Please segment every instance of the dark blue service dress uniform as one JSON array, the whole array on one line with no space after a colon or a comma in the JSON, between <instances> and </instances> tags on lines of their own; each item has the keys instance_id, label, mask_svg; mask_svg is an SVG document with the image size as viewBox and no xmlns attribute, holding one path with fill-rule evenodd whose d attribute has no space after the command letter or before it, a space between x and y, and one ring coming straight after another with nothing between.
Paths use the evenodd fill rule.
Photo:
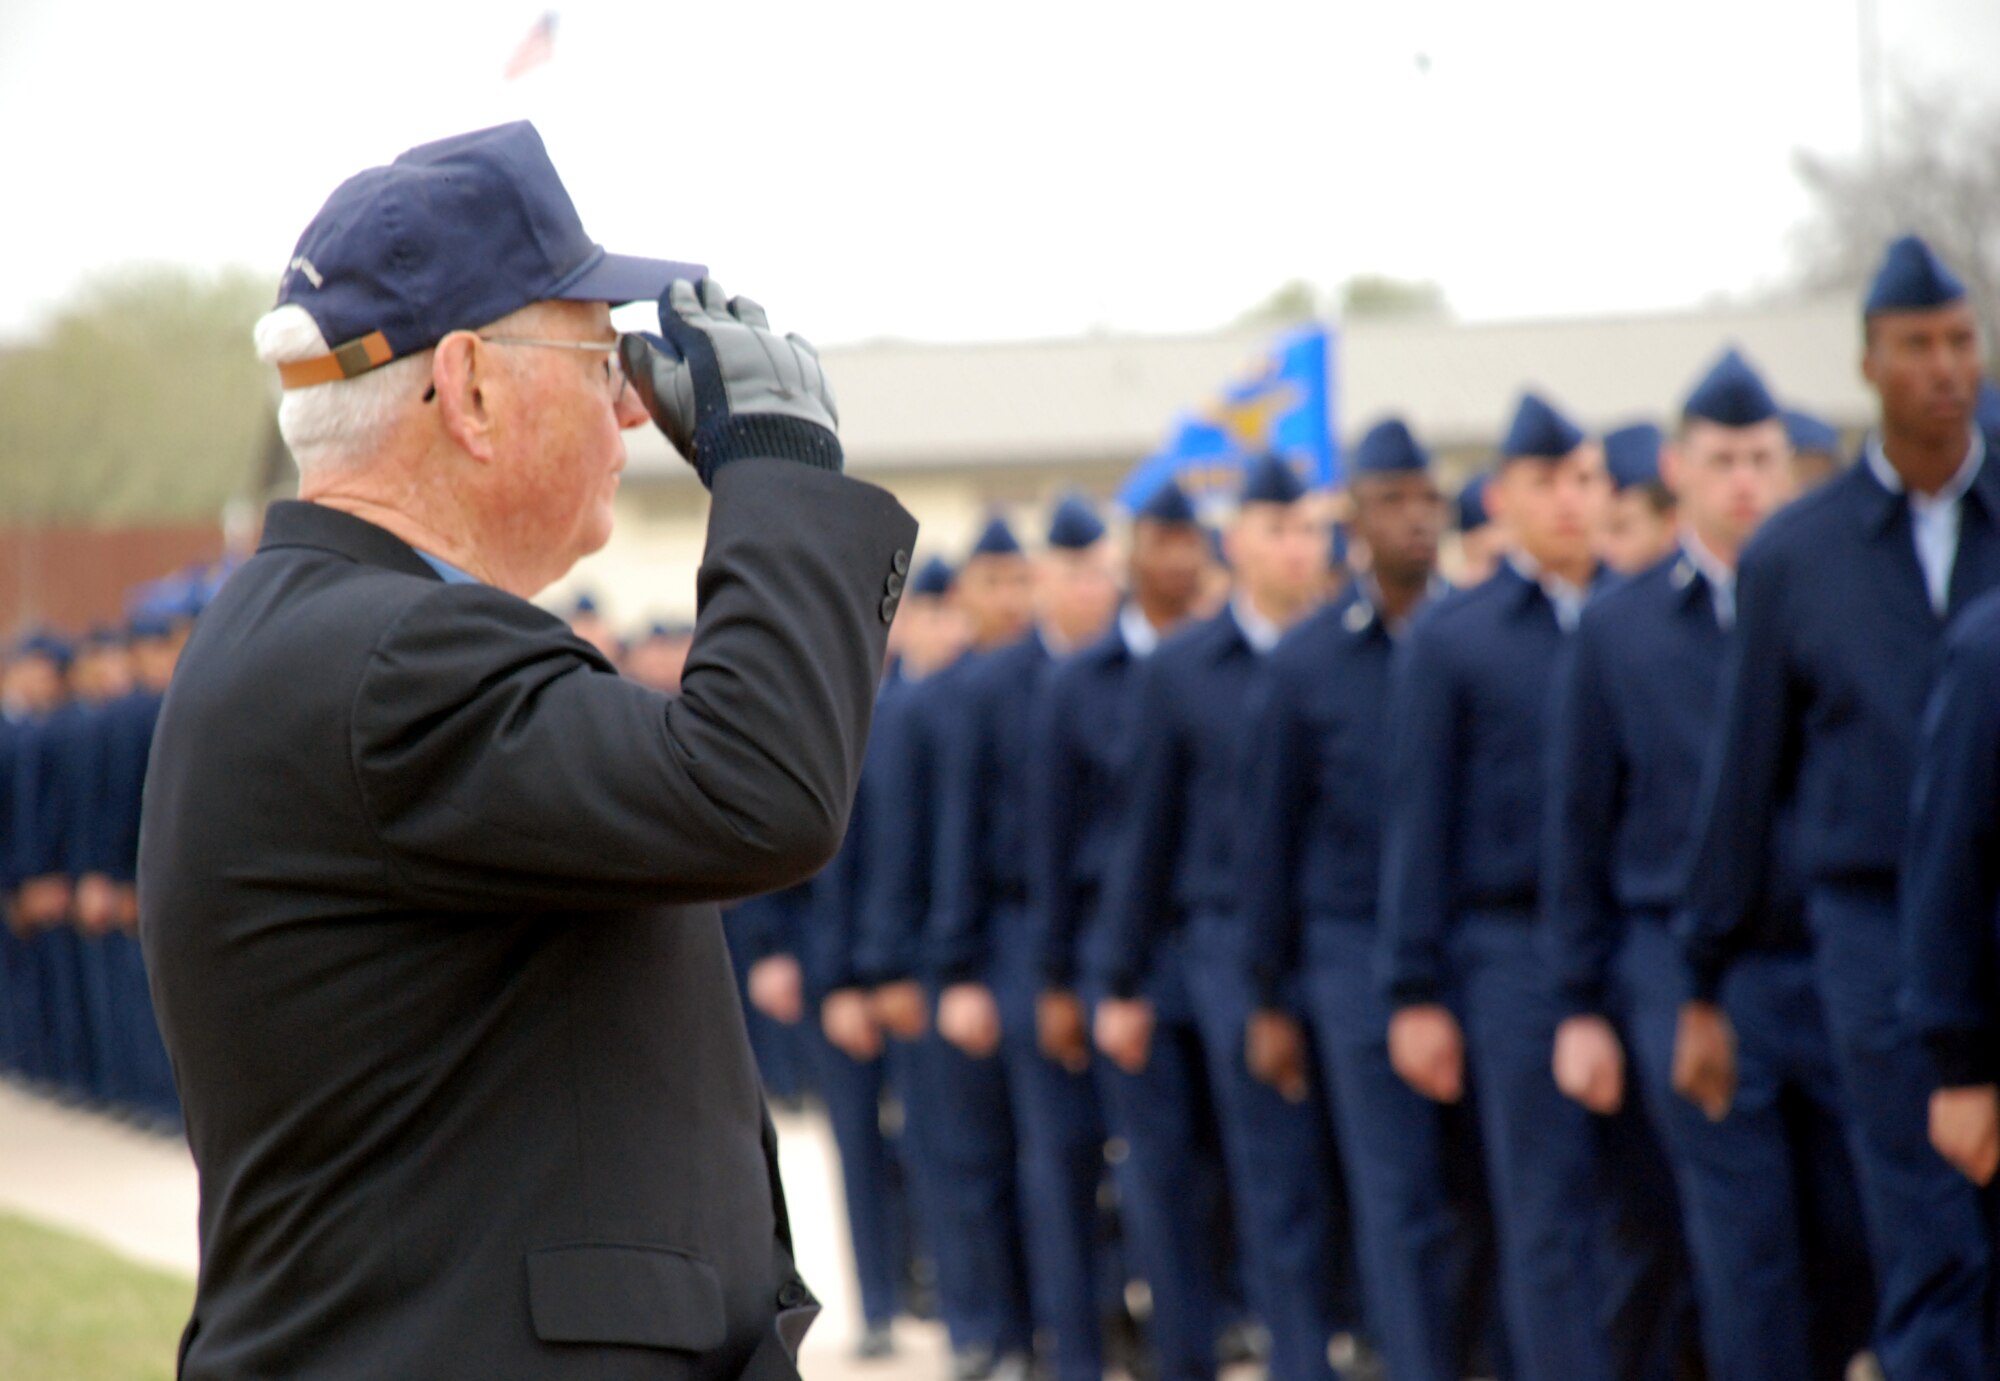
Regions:
<instances>
[{"instance_id":1,"label":"dark blue service dress uniform","mask_svg":"<svg viewBox=\"0 0 2000 1381\"><path fill-rule=\"evenodd\" d=\"M1342 1323L1336 1291L1341 1234L1337 1165L1320 1088L1300 1104L1290 1102L1250 1074L1244 1058L1245 1029L1257 1001L1245 974L1235 854L1246 747L1255 728L1247 714L1250 684L1261 659L1231 607L1169 638L1140 668L1134 709L1132 770L1124 826L1114 857L1102 929L1090 961L1100 984L1110 995L1152 997L1161 1034L1192 1021L1199 1033L1221 1130L1250 1307L1271 1333L1270 1373L1281 1381L1329 1377L1328 1340Z\"/></svg>"},{"instance_id":2,"label":"dark blue service dress uniform","mask_svg":"<svg viewBox=\"0 0 2000 1381\"><path fill-rule=\"evenodd\" d=\"M1029 903L1032 726L1055 660L1039 630L980 658L970 666L946 734L935 887L927 934L932 970L941 988L972 981L990 986L1001 1008L1001 1060L1018 1141L1022 1212L1030 1249L1028 1274L1035 1321L1053 1337L1057 1381L1096 1381L1102 1374L1098 1192L1105 1175L1104 1124L1091 1073L1073 1073L1043 1056L1037 1040L1036 1001L1043 979L1035 943L1039 929Z\"/></svg>"},{"instance_id":3,"label":"dark blue service dress uniform","mask_svg":"<svg viewBox=\"0 0 2000 1381\"><path fill-rule=\"evenodd\" d=\"M1373 1335L1397 1381L1453 1381L1467 1374L1474 1334L1492 1306L1492 1228L1470 1108L1435 1105L1405 1084L1390 1066L1386 1042L1389 1010L1376 985L1373 966L1384 800L1388 775L1386 736L1394 637L1362 586L1294 628L1272 654L1252 690L1250 719L1256 726L1245 779L1239 856L1247 967L1261 1005L1279 1009L1297 984L1330 1079L1336 1139L1352 1191L1359 1257Z\"/></svg>"},{"instance_id":4,"label":"dark blue service dress uniform","mask_svg":"<svg viewBox=\"0 0 2000 1381\"><path fill-rule=\"evenodd\" d=\"M151 743L163 700L161 693L139 688L105 707L99 721L101 751L99 804L81 871L101 874L120 887L136 886L140 814ZM179 1122L180 1109L171 1069L154 1014L137 932L119 929L101 937L117 1044L117 1090L111 1095L168 1125Z\"/></svg>"},{"instance_id":5,"label":"dark blue service dress uniform","mask_svg":"<svg viewBox=\"0 0 2000 1381\"><path fill-rule=\"evenodd\" d=\"M1501 1246L1501 1288L1512 1359L1525 1381L1592 1381L1612 1374L1601 1283L1608 1279L1592 1209L1596 1151L1590 1115L1556 1089L1550 1057L1560 1010L1535 927L1547 703L1565 638L1555 604L1539 585L1505 561L1481 586L1447 596L1423 612L1400 649L1391 695L1389 809L1384 845L1378 964L1392 1007L1441 1002L1455 1008L1464 1027L1469 1085L1476 1103Z\"/></svg>"},{"instance_id":6,"label":"dark blue service dress uniform","mask_svg":"<svg viewBox=\"0 0 2000 1381\"><path fill-rule=\"evenodd\" d=\"M817 1085L825 1102L840 1158L848 1223L865 1323L886 1329L897 1312L910 1235L910 1217L900 1162L900 1147L884 1134L883 1107L891 1086L888 1052L860 1061L830 1042L822 1024L822 1004L831 993L863 986L854 959L870 820L866 801L859 794L840 853L809 883L795 950L801 967L809 1030L803 1034Z\"/></svg>"},{"instance_id":7,"label":"dark blue service dress uniform","mask_svg":"<svg viewBox=\"0 0 2000 1381\"><path fill-rule=\"evenodd\" d=\"M77 822L89 805L86 746L88 712L81 704L69 701L47 716L28 720L17 742L14 781L14 873L18 884L49 877L73 879L80 832ZM40 925L26 934L20 947L34 989L31 1007L23 1013L30 1032L24 1073L65 1098L93 1098L96 1081L85 997L85 952L81 936L67 917L59 923Z\"/></svg>"},{"instance_id":8,"label":"dark blue service dress uniform","mask_svg":"<svg viewBox=\"0 0 2000 1381\"><path fill-rule=\"evenodd\" d=\"M1771 856L1788 802L1796 809L1798 850L1821 995L1853 1122L1853 1145L1877 1263L1879 1305L1876 1352L1891 1379L1994 1375L1988 1323L1994 1284L1991 1242L1975 1191L1929 1146L1927 1101L1936 1080L1915 1029L1896 1006L1903 968L1897 920L1898 869L1905 843L1918 732L1948 626L1979 595L2000 585L2000 468L1985 463L1961 501L1960 527L1945 608L1934 608L1916 549L1910 503L1882 483L1865 460L1773 517L1745 550L1737 582L1738 634L1727 674L1722 731L1708 768L1689 899L1697 931L1728 934L1753 913L1770 883Z\"/></svg>"},{"instance_id":9,"label":"dark blue service dress uniform","mask_svg":"<svg viewBox=\"0 0 2000 1381\"><path fill-rule=\"evenodd\" d=\"M955 1349L1025 1354L1032 1346L1012 1115L1001 1061L971 1059L934 1032L916 1043L909 1107L913 1157L932 1166L924 1208L936 1248L941 1308ZM945 747L976 654L971 654L914 683L892 682L884 694L874 732L884 769L862 784L873 817L856 963L879 982L918 976L936 993L937 983L926 941L929 914L940 905L939 818L945 807Z\"/></svg>"},{"instance_id":10,"label":"dark blue service dress uniform","mask_svg":"<svg viewBox=\"0 0 2000 1381\"><path fill-rule=\"evenodd\" d=\"M1095 1062L1110 1124L1128 1148L1116 1175L1124 1228L1153 1303L1148 1332L1161 1381L1202 1381L1215 1375L1217 1336L1224 1317L1225 1286L1215 1242L1226 1221L1221 1150L1197 1037L1189 1022L1158 1027L1146 1070L1130 1076L1105 1059ZM1129 796L1127 781L1135 671L1143 657L1121 624L1056 667L1041 700L1029 756L1030 896L1034 955L1045 987L1080 992L1089 1008L1103 995L1085 973L1085 954L1100 941L1106 882Z\"/></svg>"},{"instance_id":11,"label":"dark blue service dress uniform","mask_svg":"<svg viewBox=\"0 0 2000 1381\"><path fill-rule=\"evenodd\" d=\"M1690 556L1679 553L1601 595L1583 613L1560 674L1550 734L1549 826L1542 891L1545 928L1565 1012L1605 1015L1617 1025L1628 1052L1627 1124L1643 1110L1650 1127L1626 1127L1623 1157L1610 1167L1622 1189L1645 1192L1644 1212L1665 1231L1672 1230L1671 1195L1658 1192L1656 1135L1676 1171L1700 1287L1701 1323L1711 1375L1718 1381L1807 1381L1844 1376L1847 1361L1866 1344L1870 1275L1851 1165L1843 1143L1844 1110L1810 968L1809 947L1794 877L1782 872L1742 933L1698 949L1698 978L1670 925L1680 905L1704 756L1718 723L1729 606ZM1738 1033L1739 1086L1730 1114L1718 1124L1670 1090L1674 1042L1681 1005L1697 995L1724 1004Z\"/></svg>"},{"instance_id":12,"label":"dark blue service dress uniform","mask_svg":"<svg viewBox=\"0 0 2000 1381\"><path fill-rule=\"evenodd\" d=\"M1941 670L1924 719L1913 792L1911 826L1904 856L1901 899L1906 965L1903 1007L1930 1051L1940 1087L1961 1087L2000 1082L2000 891L2000 593L1988 594L1969 607L1947 637Z\"/></svg>"}]
</instances>

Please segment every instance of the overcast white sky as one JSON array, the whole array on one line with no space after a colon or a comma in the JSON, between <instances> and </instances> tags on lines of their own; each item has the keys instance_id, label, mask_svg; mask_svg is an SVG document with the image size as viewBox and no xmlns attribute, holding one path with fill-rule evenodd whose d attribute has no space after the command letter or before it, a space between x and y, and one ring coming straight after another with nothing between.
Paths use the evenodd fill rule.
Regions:
<instances>
[{"instance_id":1,"label":"overcast white sky","mask_svg":"<svg viewBox=\"0 0 2000 1381\"><path fill-rule=\"evenodd\" d=\"M1806 201L1791 172L1792 150L1852 151L1861 142L1857 0L1689 0L1641 5L1572 0L1227 3L761 4L738 0L567 0L552 64L512 84L499 79L506 59L545 5L514 0L359 0L307 5L0 0L0 339L23 336L83 278L131 260L250 265L275 279L302 227L338 180L427 139L524 115L537 121L592 235L616 251L705 260L728 289L759 296L783 325L827 343L881 336L950 340L1215 327L1293 276L1330 286L1359 271L1433 278L1467 319L1678 307L1780 281ZM2000 66L2000 5L1991 0L1875 0L1886 68L1907 81L1955 80L1988 91Z\"/></svg>"}]
</instances>

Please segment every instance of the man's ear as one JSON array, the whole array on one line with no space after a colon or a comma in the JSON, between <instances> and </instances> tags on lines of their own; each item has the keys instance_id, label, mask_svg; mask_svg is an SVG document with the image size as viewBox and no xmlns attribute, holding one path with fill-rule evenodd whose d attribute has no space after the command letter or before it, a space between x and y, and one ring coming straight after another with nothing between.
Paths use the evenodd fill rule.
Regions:
<instances>
[{"instance_id":1,"label":"man's ear","mask_svg":"<svg viewBox=\"0 0 2000 1381\"><path fill-rule=\"evenodd\" d=\"M1659 458L1659 465L1661 480L1667 488L1676 498L1680 497L1684 462L1680 444L1677 440L1670 440L1662 447Z\"/></svg>"},{"instance_id":2,"label":"man's ear","mask_svg":"<svg viewBox=\"0 0 2000 1381\"><path fill-rule=\"evenodd\" d=\"M495 453L495 420L489 391L495 381L490 367L497 361L472 332L462 331L450 333L433 349L432 385L441 423L447 435L463 450L481 463L491 462Z\"/></svg>"}]
</instances>

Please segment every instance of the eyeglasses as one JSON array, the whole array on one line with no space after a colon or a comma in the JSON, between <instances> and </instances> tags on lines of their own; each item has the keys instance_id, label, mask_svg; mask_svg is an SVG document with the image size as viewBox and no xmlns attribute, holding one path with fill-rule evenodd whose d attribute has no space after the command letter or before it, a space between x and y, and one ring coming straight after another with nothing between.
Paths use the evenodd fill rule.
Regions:
<instances>
[{"instance_id":1,"label":"eyeglasses","mask_svg":"<svg viewBox=\"0 0 2000 1381\"><path fill-rule=\"evenodd\" d=\"M622 399L627 381L619 356L622 334L609 341L584 341L498 336L476 336L485 343L592 352L605 355L605 385L611 402L615 405ZM423 402L431 402L435 396L435 385L426 389Z\"/></svg>"}]
</instances>

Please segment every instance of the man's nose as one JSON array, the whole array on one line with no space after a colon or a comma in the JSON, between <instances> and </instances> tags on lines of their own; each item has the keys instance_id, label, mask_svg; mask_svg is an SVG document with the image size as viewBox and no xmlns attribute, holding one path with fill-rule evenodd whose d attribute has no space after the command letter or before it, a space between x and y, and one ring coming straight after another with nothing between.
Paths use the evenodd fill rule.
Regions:
<instances>
[{"instance_id":1,"label":"man's nose","mask_svg":"<svg viewBox=\"0 0 2000 1381\"><path fill-rule=\"evenodd\" d=\"M630 429L648 420L648 414L635 389L628 383L622 387L614 404L614 410L621 429Z\"/></svg>"}]
</instances>

